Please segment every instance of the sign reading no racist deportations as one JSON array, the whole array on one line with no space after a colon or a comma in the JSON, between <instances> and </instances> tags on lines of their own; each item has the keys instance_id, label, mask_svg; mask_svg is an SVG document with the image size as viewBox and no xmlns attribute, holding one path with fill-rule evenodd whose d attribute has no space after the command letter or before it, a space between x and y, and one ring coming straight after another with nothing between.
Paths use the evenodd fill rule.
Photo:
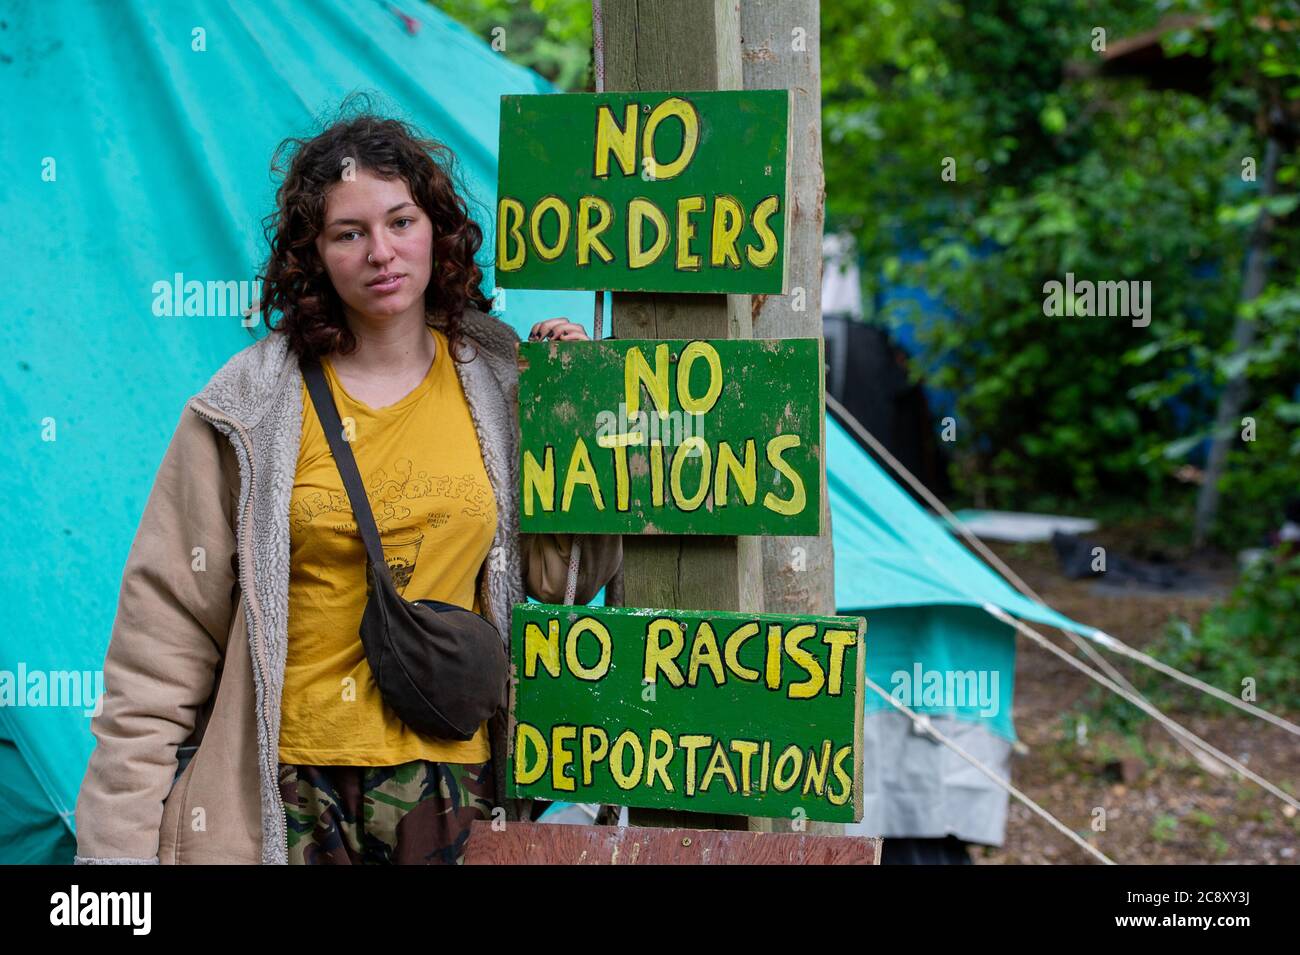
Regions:
<instances>
[{"instance_id":1,"label":"sign reading no racist deportations","mask_svg":"<svg viewBox=\"0 0 1300 955\"><path fill-rule=\"evenodd\" d=\"M496 245L496 283L504 288L784 294L786 281L787 153L790 93L787 89L746 91L656 92L503 96L501 108Z\"/></svg>"},{"instance_id":2,"label":"sign reading no racist deportations","mask_svg":"<svg viewBox=\"0 0 1300 955\"><path fill-rule=\"evenodd\" d=\"M521 499L519 524L525 533L812 535L820 534L823 430L822 351L820 338L773 340L620 340L525 343L520 348Z\"/></svg>"},{"instance_id":3,"label":"sign reading no racist deportations","mask_svg":"<svg viewBox=\"0 0 1300 955\"><path fill-rule=\"evenodd\" d=\"M511 793L520 797L756 816L851 822L862 816L861 750L864 622L861 618L520 604L514 608L511 644L515 672L509 777Z\"/></svg>"}]
</instances>

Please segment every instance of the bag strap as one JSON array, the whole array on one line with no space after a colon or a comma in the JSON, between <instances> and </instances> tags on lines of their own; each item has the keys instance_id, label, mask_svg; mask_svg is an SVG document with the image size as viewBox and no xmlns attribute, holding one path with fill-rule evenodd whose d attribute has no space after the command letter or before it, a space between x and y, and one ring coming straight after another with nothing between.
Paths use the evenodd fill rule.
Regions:
<instances>
[{"instance_id":1,"label":"bag strap","mask_svg":"<svg viewBox=\"0 0 1300 955\"><path fill-rule=\"evenodd\" d=\"M379 566L386 566L380 537L366 493L348 441L343 437L343 427L319 358L302 358L300 365L310 396L339 472L370 561Z\"/></svg>"}]
</instances>

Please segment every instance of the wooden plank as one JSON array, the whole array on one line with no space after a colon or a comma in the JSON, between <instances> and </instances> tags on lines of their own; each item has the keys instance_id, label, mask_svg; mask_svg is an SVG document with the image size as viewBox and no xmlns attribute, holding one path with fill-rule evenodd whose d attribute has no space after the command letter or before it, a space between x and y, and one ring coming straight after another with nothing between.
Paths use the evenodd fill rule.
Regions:
<instances>
[{"instance_id":1,"label":"wooden plank","mask_svg":"<svg viewBox=\"0 0 1300 955\"><path fill-rule=\"evenodd\" d=\"M655 4L634 0L602 0L607 91L735 90L743 88L738 4L731 0L656 0ZM643 536L624 541L624 600L627 605L709 608L758 612L763 609L761 537ZM611 308L615 338L752 338L751 296L747 295L682 295L647 293L615 293ZM736 823L731 817L708 814L695 825L701 828L723 829ZM655 810L631 809L632 824L652 823Z\"/></svg>"},{"instance_id":2,"label":"wooden plank","mask_svg":"<svg viewBox=\"0 0 1300 955\"><path fill-rule=\"evenodd\" d=\"M508 767L509 792L518 797L804 820L851 822L861 820L862 618L520 604L514 610L511 645L514 670L512 758Z\"/></svg>"},{"instance_id":3,"label":"wooden plank","mask_svg":"<svg viewBox=\"0 0 1300 955\"><path fill-rule=\"evenodd\" d=\"M789 90L694 91L502 96L496 233L496 273L498 286L518 288L780 294L785 289L785 242Z\"/></svg>"},{"instance_id":4,"label":"wooden plank","mask_svg":"<svg viewBox=\"0 0 1300 955\"><path fill-rule=\"evenodd\" d=\"M512 822L495 831L488 820L473 821L463 860L466 865L667 865L696 864L731 865L878 865L881 844L880 837L831 837L800 833L768 833L712 830L568 825Z\"/></svg>"},{"instance_id":5,"label":"wooden plank","mask_svg":"<svg viewBox=\"0 0 1300 955\"><path fill-rule=\"evenodd\" d=\"M787 294L755 297L753 319L754 335L761 338L804 338L822 335L821 292L824 186L821 138L820 34L818 0L746 0L740 8L744 86L752 89L789 88L792 94L790 152L790 213L786 243L789 277ZM834 611L834 574L829 502L823 494L825 518L820 536L770 537L762 540L765 608L773 613L830 613Z\"/></svg>"},{"instance_id":6,"label":"wooden plank","mask_svg":"<svg viewBox=\"0 0 1300 955\"><path fill-rule=\"evenodd\" d=\"M789 217L786 244L788 283L786 295L755 296L753 307L754 335L763 338L822 336L821 287L825 199L822 148L819 0L746 0L740 7L741 55L745 89L789 88L791 92ZM834 613L834 564L828 495L823 494L824 519L820 536L774 536L761 538L765 610L786 613ZM809 823L809 832L837 833L841 829L835 824ZM754 819L754 824L766 828L783 825L777 820Z\"/></svg>"},{"instance_id":7,"label":"wooden plank","mask_svg":"<svg viewBox=\"0 0 1300 955\"><path fill-rule=\"evenodd\" d=\"M549 342L520 346L521 493L520 528L525 533L668 534L752 535L817 532L822 518L821 494L823 401L821 339Z\"/></svg>"}]
</instances>

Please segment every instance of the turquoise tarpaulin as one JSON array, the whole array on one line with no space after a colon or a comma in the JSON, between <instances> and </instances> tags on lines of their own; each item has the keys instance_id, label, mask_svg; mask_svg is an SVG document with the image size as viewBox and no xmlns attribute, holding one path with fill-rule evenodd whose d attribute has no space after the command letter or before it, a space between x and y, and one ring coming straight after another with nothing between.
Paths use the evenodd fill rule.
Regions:
<instances>
[{"instance_id":1,"label":"turquoise tarpaulin","mask_svg":"<svg viewBox=\"0 0 1300 955\"><path fill-rule=\"evenodd\" d=\"M102 667L124 562L159 461L185 402L251 335L236 318L154 314L157 282L250 280L264 253L260 221L273 207L272 151L285 136L308 134L352 90L377 91L379 108L413 122L456 152L472 210L486 232L483 262L491 257L499 98L504 93L547 92L550 87L423 2L360 0L147 3L141 0L0 0L0 149L10 169L0 185L6 227L0 240L10 270L0 341L0 437L8 450L0 481L9 512L1 525L6 623L0 631L0 672L90 673ZM968 609L989 600L1031 620L1063 622L1013 593L922 513L831 420L827 423L839 607L868 615L869 672L884 687L904 665L995 667L1007 676L1001 689L1010 694L1011 632ZM71 861L74 801L93 742L83 706L0 706L0 861ZM559 314L590 323L591 294L511 291L501 316L518 330ZM1011 734L1009 696L1002 723L992 720L994 731Z\"/></svg>"},{"instance_id":2,"label":"turquoise tarpaulin","mask_svg":"<svg viewBox=\"0 0 1300 955\"><path fill-rule=\"evenodd\" d=\"M264 254L261 220L273 207L272 151L283 137L307 134L353 90L374 91L378 108L410 121L454 150L475 217L489 231L494 209L499 96L551 90L547 82L496 53L465 29L422 2L358 0L157 3L138 0L0 1L0 152L16 172L0 180L7 290L0 340L0 434L8 449L0 487L10 506L1 527L6 623L0 630L0 673L98 670L102 666L124 561L160 459L185 402L237 350L253 340L236 317L156 316L157 282L251 280ZM81 708L0 706L0 860L71 860L72 812L93 739ZM517 330L558 314L591 321L592 294L511 291L502 314ZM491 262L490 230L481 258ZM414 21L413 35L395 9Z\"/></svg>"},{"instance_id":3,"label":"turquoise tarpaulin","mask_svg":"<svg viewBox=\"0 0 1300 955\"><path fill-rule=\"evenodd\" d=\"M835 600L840 612L860 612L867 618L866 674L882 688L898 692L900 701L918 710L970 719L1009 740L1014 739L1012 708L1015 631L982 611L989 602L1027 621L1084 632L1077 623L1021 595L955 539L939 520L921 508L860 448L832 416L827 416L827 469L835 560ZM972 673L992 690L996 678L999 701L996 706L927 704L923 695L912 691L919 666L922 684L930 673ZM867 712L893 708L877 695L866 693Z\"/></svg>"}]
</instances>

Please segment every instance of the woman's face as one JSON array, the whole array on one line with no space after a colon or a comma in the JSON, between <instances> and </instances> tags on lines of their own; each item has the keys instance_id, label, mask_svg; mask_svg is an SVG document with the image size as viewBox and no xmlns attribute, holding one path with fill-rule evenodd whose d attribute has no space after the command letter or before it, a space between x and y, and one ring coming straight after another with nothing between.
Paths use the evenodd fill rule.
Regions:
<instances>
[{"instance_id":1,"label":"woman's face","mask_svg":"<svg viewBox=\"0 0 1300 955\"><path fill-rule=\"evenodd\" d=\"M429 218L414 200L404 179L385 180L364 169L357 169L355 179L337 182L327 193L324 226L315 243L331 281L348 310L370 320L383 320L414 312L424 315L424 294L430 279L432 226Z\"/></svg>"}]
</instances>

